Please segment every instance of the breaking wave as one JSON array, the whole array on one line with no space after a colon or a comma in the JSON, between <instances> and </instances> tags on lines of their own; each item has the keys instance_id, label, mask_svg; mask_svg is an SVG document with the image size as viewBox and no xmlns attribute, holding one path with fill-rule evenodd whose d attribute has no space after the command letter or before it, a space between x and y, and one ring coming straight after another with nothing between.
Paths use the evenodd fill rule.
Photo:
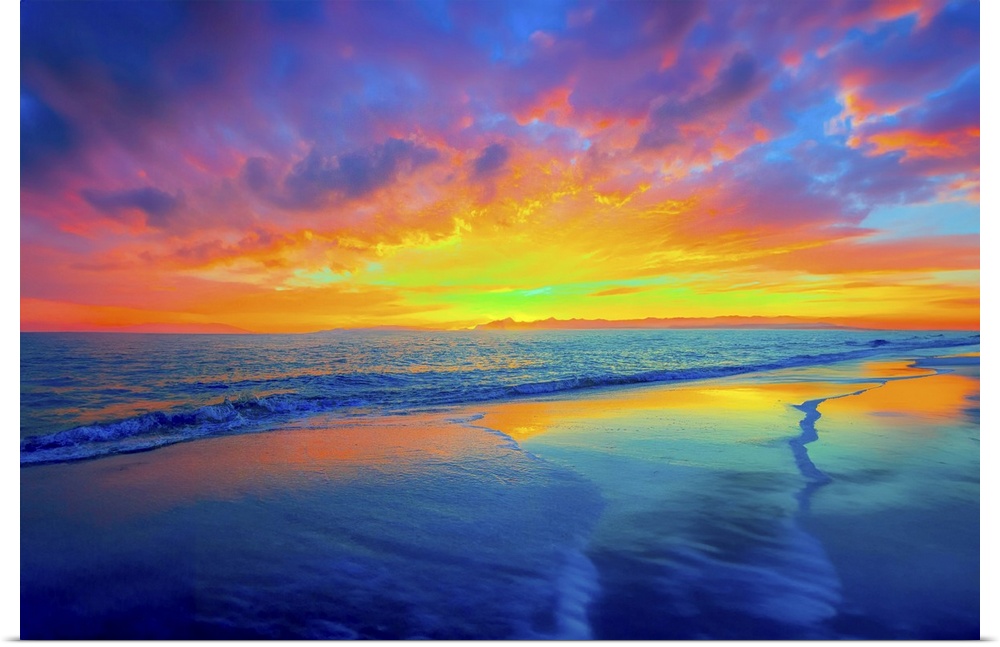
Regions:
<instances>
[{"instance_id":1,"label":"breaking wave","mask_svg":"<svg viewBox=\"0 0 1000 647\"><path fill-rule=\"evenodd\" d=\"M716 357L698 352L702 365L707 357L714 364L641 371L598 371L554 379L502 383L511 377L498 370L478 372L428 371L409 374L371 372L366 375L289 376L282 383L287 392L256 395L251 392L216 402L150 411L122 419L82 425L49 434L27 436L21 439L21 465L83 459L144 450L203 437L268 430L295 417L316 413L342 412L345 416L379 415L404 412L430 406L455 405L558 393L577 390L661 382L688 381L788 368L813 366L921 349L942 348L979 344L979 335L915 335L892 340L881 338L866 341L848 340L841 343L841 352L796 354L767 361L740 362L736 350ZM202 390L224 388L224 383L196 381L193 386ZM245 389L249 384L245 381L234 386ZM316 395L318 389L336 395Z\"/></svg>"}]
</instances>

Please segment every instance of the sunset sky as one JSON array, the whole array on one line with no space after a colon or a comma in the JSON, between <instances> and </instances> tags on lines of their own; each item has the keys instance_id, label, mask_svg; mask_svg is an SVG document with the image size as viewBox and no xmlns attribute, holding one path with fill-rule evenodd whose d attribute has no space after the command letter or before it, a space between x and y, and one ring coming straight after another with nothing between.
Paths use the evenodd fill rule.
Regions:
<instances>
[{"instance_id":1,"label":"sunset sky","mask_svg":"<svg viewBox=\"0 0 1000 647\"><path fill-rule=\"evenodd\" d=\"M830 1L522 2L26 2L21 3L20 124L21 330L111 330L156 323L194 330L222 324L260 333L385 325L463 328L497 319L784 316L876 327L979 328L980 23L978 2L931 0Z\"/></svg>"}]
</instances>

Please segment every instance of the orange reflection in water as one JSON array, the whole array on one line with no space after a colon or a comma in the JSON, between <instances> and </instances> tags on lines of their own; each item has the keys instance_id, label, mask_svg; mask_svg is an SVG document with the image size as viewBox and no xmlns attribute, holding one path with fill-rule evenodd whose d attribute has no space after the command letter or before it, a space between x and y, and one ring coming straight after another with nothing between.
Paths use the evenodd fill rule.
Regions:
<instances>
[{"instance_id":1,"label":"orange reflection in water","mask_svg":"<svg viewBox=\"0 0 1000 647\"><path fill-rule=\"evenodd\" d=\"M890 381L859 396L829 400L821 405L820 410L824 415L833 418L840 416L857 416L890 418L894 416L907 419L910 423L914 418L927 420L961 422L964 410L973 404L971 398L979 393L979 379L959 374L943 374Z\"/></svg>"},{"instance_id":2,"label":"orange reflection in water","mask_svg":"<svg viewBox=\"0 0 1000 647\"><path fill-rule=\"evenodd\" d=\"M245 496L265 496L273 492L319 483L333 487L359 479L419 473L430 465L456 463L471 455L485 458L502 450L503 438L431 415L409 415L362 421L322 420L322 427L298 428L262 433L220 437L169 446L150 452L110 457L67 465L43 466L22 470L22 487L58 490L67 511L96 520L152 512L204 499L227 499Z\"/></svg>"},{"instance_id":3,"label":"orange reflection in water","mask_svg":"<svg viewBox=\"0 0 1000 647\"><path fill-rule=\"evenodd\" d=\"M706 419L719 420L773 419L788 412L789 406L813 399L838 395L858 388L828 382L750 383L745 380L716 380L684 385L655 385L614 389L597 393L585 392L573 397L548 398L492 404L475 408L486 415L479 424L502 431L519 441L538 434L563 431L567 422L614 420L617 425L627 426L630 419L648 416L651 411L659 411L703 415Z\"/></svg>"},{"instance_id":4,"label":"orange reflection in water","mask_svg":"<svg viewBox=\"0 0 1000 647\"><path fill-rule=\"evenodd\" d=\"M506 451L504 438L472 427L480 426L501 431L520 441L539 434L570 434L584 426L627 429L634 425L653 433L716 435L727 442L794 434L803 414L790 406L876 386L859 395L826 400L820 406L824 425L836 424L862 433L915 420L958 421L978 390L978 379L954 373L891 381L880 387L874 382L849 384L817 381L758 383L751 377L729 378L677 385L664 384L620 388L481 405L443 414L425 414L362 420L312 419L299 423L313 425L265 433L214 438L162 448L153 452L112 457L68 465L41 466L22 470L22 496L29 488L58 490L57 499L76 514L98 520L104 515L141 514L201 500L256 496L319 483L332 489L355 480L424 473L430 469L461 469L462 461L473 458L488 461ZM866 363L864 374L885 377L928 374L927 370L910 368L907 362ZM466 425L448 420L483 413L483 417ZM683 417L684 424L665 424L670 417Z\"/></svg>"},{"instance_id":5,"label":"orange reflection in water","mask_svg":"<svg viewBox=\"0 0 1000 647\"><path fill-rule=\"evenodd\" d=\"M855 423L860 416L870 424L878 417L886 418L886 411L920 418L957 420L970 404L969 398L979 392L977 378L956 374L935 375L934 369L914 366L912 360L863 362L855 374L866 382L798 381L791 375L788 382L755 382L753 377L743 376L683 384L662 384L611 389L600 392L583 392L570 397L564 395L485 405L473 410L486 414L480 424L504 432L520 442L538 434L572 432L573 422L614 420L615 425L625 426L652 411L699 417L720 425L730 421L746 423L732 428L754 424L784 431L789 415L797 421L804 414L789 407L808 401L829 398L819 406L827 423L836 416ZM893 380L879 387L880 378L914 378ZM840 397L864 389L864 394Z\"/></svg>"},{"instance_id":6,"label":"orange reflection in water","mask_svg":"<svg viewBox=\"0 0 1000 647\"><path fill-rule=\"evenodd\" d=\"M884 378L895 377L909 377L921 375L933 375L937 372L933 369L914 366L913 360L884 360L882 361L870 361L861 363L861 370L863 375L867 376Z\"/></svg>"}]
</instances>

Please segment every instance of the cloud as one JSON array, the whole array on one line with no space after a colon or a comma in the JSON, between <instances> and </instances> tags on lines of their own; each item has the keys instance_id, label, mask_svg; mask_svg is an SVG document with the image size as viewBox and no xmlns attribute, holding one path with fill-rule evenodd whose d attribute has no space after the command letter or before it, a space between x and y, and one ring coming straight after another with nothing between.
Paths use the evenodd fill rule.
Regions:
<instances>
[{"instance_id":1,"label":"cloud","mask_svg":"<svg viewBox=\"0 0 1000 647\"><path fill-rule=\"evenodd\" d=\"M473 176L476 178L482 178L490 176L496 173L504 167L510 157L510 153L507 147L501 144L494 143L484 148L480 155L473 162Z\"/></svg>"},{"instance_id":2,"label":"cloud","mask_svg":"<svg viewBox=\"0 0 1000 647\"><path fill-rule=\"evenodd\" d=\"M399 176L407 174L438 159L439 154L436 150L405 140L393 138L371 148L339 156L325 157L315 149L296 164L284 179L285 200L288 207L307 208L319 206L329 195L335 195L347 200L356 199L370 194L393 183Z\"/></svg>"},{"instance_id":3,"label":"cloud","mask_svg":"<svg viewBox=\"0 0 1000 647\"><path fill-rule=\"evenodd\" d=\"M979 76L977 72L946 92L938 93L922 102L901 111L890 120L868 121L854 128L847 144L862 151L867 156L896 155L902 164L914 173L926 176L963 174L968 179L978 178L980 145Z\"/></svg>"},{"instance_id":4,"label":"cloud","mask_svg":"<svg viewBox=\"0 0 1000 647\"><path fill-rule=\"evenodd\" d=\"M42 175L49 167L50 162L73 150L77 146L78 136L68 120L29 92L22 90L20 105L20 163L22 178Z\"/></svg>"},{"instance_id":5,"label":"cloud","mask_svg":"<svg viewBox=\"0 0 1000 647\"><path fill-rule=\"evenodd\" d=\"M273 183L272 171L269 163L267 159L260 157L252 157L247 159L241 173L241 178L245 185L253 191L259 193L271 187Z\"/></svg>"},{"instance_id":6,"label":"cloud","mask_svg":"<svg viewBox=\"0 0 1000 647\"><path fill-rule=\"evenodd\" d=\"M832 73L839 81L843 93L850 95L859 108L854 116L856 122L895 113L904 108L922 103L931 95L945 90L964 74L979 64L979 7L977 2L953 2L937 14L926 28L910 33L895 23L887 24L871 38L850 39L843 47L832 54Z\"/></svg>"},{"instance_id":7,"label":"cloud","mask_svg":"<svg viewBox=\"0 0 1000 647\"><path fill-rule=\"evenodd\" d=\"M126 112L155 112L163 102L166 78L155 68L155 53L179 35L190 20L189 7L178 3L158 2L111 2L99 5L80 2L63 6L46 3L33 3L22 8L22 36L21 59L23 69L71 84L81 89L95 89L102 84L105 91L111 90L111 98Z\"/></svg>"},{"instance_id":8,"label":"cloud","mask_svg":"<svg viewBox=\"0 0 1000 647\"><path fill-rule=\"evenodd\" d=\"M980 267L979 235L943 235L931 238L914 238L885 241L859 239L836 241L812 248L795 250L786 253L769 256L762 260L768 267L807 272L813 274L842 274L847 273L923 271L934 272L958 270L975 270Z\"/></svg>"},{"instance_id":9,"label":"cloud","mask_svg":"<svg viewBox=\"0 0 1000 647\"><path fill-rule=\"evenodd\" d=\"M637 150L658 150L680 142L681 138L680 128L683 124L696 120L703 120L717 113L735 106L752 93L760 84L760 77L756 60L748 53L742 52L734 55L726 67L722 69L709 89L688 99L668 101L651 110L646 130L642 133L636 146Z\"/></svg>"},{"instance_id":10,"label":"cloud","mask_svg":"<svg viewBox=\"0 0 1000 647\"><path fill-rule=\"evenodd\" d=\"M626 287L611 288L591 293L587 296L596 297L611 296L631 294L646 291L652 289L651 287Z\"/></svg>"},{"instance_id":11,"label":"cloud","mask_svg":"<svg viewBox=\"0 0 1000 647\"><path fill-rule=\"evenodd\" d=\"M634 56L637 51L660 48L675 43L685 36L695 22L704 15L705 3L699 0L686 0L681 2L635 3L602 3L596 7L591 19L569 30L570 37L575 37L585 44L587 51L595 57L617 59Z\"/></svg>"},{"instance_id":12,"label":"cloud","mask_svg":"<svg viewBox=\"0 0 1000 647\"><path fill-rule=\"evenodd\" d=\"M22 10L21 103L22 238L51 249L51 259L26 246L22 293L29 297L47 281L64 289L66 298L102 297L120 283L122 303L152 304L147 271L175 288L181 277L196 277L224 295L230 284L252 282L266 294L299 290L285 281L293 273L350 270L342 288L363 288L368 262L385 266L378 279L422 288L477 274L484 288L549 272L546 285L565 286L584 275L602 284L565 292L592 308L645 303L645 294L606 282L698 271L730 277L713 285L753 283L758 267L785 260L770 275L837 266L866 272L878 252L916 274L948 263L914 247L876 247L863 218L876 206L978 197L979 113L978 2L958 0L846 0L836 3L644 1L583 3L127 3L26 3ZM118 237L109 220L154 228L140 236ZM914 234L892 221L877 236L891 240ZM89 271L71 279L70 264L53 262L70 253ZM252 316L284 316L268 297ZM474 320L479 310L466 309L454 317ZM784 278L760 279L776 292ZM243 298L233 298L232 310L247 311ZM968 244L955 253L969 266ZM361 308L374 319L383 311Z\"/></svg>"},{"instance_id":13,"label":"cloud","mask_svg":"<svg viewBox=\"0 0 1000 647\"><path fill-rule=\"evenodd\" d=\"M105 191L85 189L80 192L85 201L99 211L103 213L117 218L131 210L138 210L146 214L146 221L149 226L162 229L167 227L171 217L183 206L183 197L179 195L175 196L152 187L118 191Z\"/></svg>"}]
</instances>

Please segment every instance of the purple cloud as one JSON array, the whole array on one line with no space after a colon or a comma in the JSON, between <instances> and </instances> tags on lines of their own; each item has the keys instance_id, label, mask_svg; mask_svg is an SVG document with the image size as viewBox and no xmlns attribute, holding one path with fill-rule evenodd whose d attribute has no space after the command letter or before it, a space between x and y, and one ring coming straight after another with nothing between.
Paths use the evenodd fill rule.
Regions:
<instances>
[{"instance_id":1,"label":"purple cloud","mask_svg":"<svg viewBox=\"0 0 1000 647\"><path fill-rule=\"evenodd\" d=\"M362 197L390 184L398 178L438 159L438 151L406 140L391 139L368 149L339 156L324 157L315 148L294 166L282 182L286 191L284 198L285 204L294 208L308 208L318 206L328 196L332 194L348 200Z\"/></svg>"},{"instance_id":2,"label":"purple cloud","mask_svg":"<svg viewBox=\"0 0 1000 647\"><path fill-rule=\"evenodd\" d=\"M114 217L119 217L129 210L138 210L145 213L148 226L162 229L167 227L171 217L183 206L183 197L173 195L152 187L118 191L83 190L80 194L86 202L102 213Z\"/></svg>"},{"instance_id":3,"label":"purple cloud","mask_svg":"<svg viewBox=\"0 0 1000 647\"><path fill-rule=\"evenodd\" d=\"M733 56L726 67L722 69L709 89L688 99L667 102L651 111L647 128L642 134L637 145L637 150L658 150L676 143L680 140L678 126L697 119L703 119L737 104L752 93L760 84L760 76L757 65L753 57L747 53L742 52Z\"/></svg>"},{"instance_id":4,"label":"purple cloud","mask_svg":"<svg viewBox=\"0 0 1000 647\"><path fill-rule=\"evenodd\" d=\"M508 160L510 155L508 148L501 144L494 143L486 147L478 157L473 162L473 176L477 178L482 178L490 176L502 169Z\"/></svg>"}]
</instances>

